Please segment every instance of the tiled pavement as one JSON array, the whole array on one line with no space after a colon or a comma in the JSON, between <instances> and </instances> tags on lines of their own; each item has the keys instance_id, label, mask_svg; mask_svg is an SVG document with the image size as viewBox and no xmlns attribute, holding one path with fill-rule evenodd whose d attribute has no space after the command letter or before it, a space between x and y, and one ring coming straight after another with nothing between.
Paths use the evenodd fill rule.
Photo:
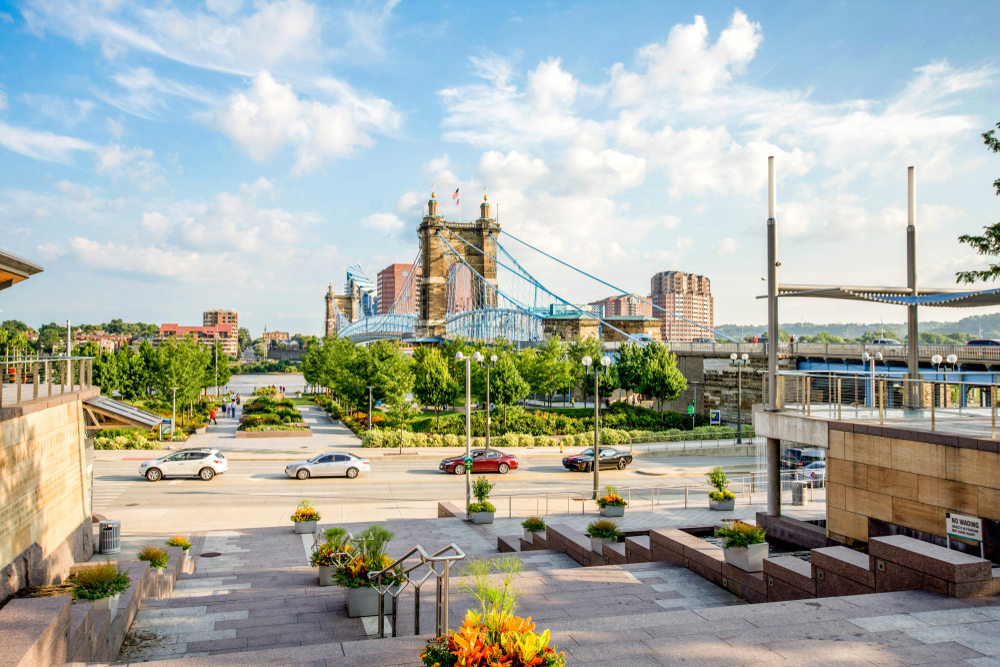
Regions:
<instances>
[{"instance_id":1,"label":"tiled pavement","mask_svg":"<svg viewBox=\"0 0 1000 667\"><path fill-rule=\"evenodd\" d=\"M571 665L642 666L646 665L755 666L925 665L1000 667L1000 599L955 600L923 591L748 605L682 567L663 563L580 569L562 553L522 553L527 568L517 584L523 594L518 610L552 631L552 643L565 651ZM181 578L171 600L149 601L140 613L121 662L184 658L183 667L265 664L342 666L419 665L418 653L424 639L413 637L413 597L409 590L400 597L398 639L369 639L363 620L346 618L345 596L338 587L318 587L314 570L305 566L303 540L284 527L208 534L195 547L196 552L218 551L224 556L198 561L198 575ZM454 541L472 555L496 554L495 547L465 523L453 519L386 522L398 534L391 551L397 556L417 541L431 551ZM424 634L434 629L433 585L422 597L421 629ZM452 628L472 602L452 584Z\"/></svg>"}]
</instances>

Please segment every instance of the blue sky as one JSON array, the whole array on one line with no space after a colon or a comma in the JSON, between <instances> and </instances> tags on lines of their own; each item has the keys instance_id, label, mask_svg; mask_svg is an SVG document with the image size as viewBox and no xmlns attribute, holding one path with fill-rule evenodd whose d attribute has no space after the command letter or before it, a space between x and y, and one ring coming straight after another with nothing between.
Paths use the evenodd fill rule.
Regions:
<instances>
[{"instance_id":1,"label":"blue sky","mask_svg":"<svg viewBox=\"0 0 1000 667\"><path fill-rule=\"evenodd\" d=\"M0 246L43 264L46 272L0 295L1 316L30 322L131 320L196 324L207 307L237 308L244 326L321 334L325 285L340 286L347 266L359 262L371 276L393 261L410 262L417 253L415 230L433 181L443 202L461 187L463 219L474 218L485 186L506 230L631 291L647 294L652 273L674 268L711 277L717 324L762 322L766 196L766 156L776 154L783 282L901 285L905 282L906 167L916 165L921 285L951 286L956 270L985 265L955 238L1000 220L1000 202L990 185L1000 174L1000 158L986 152L979 135L1000 121L1000 47L991 32L996 4L892 3L466 3L460 4L215 0L193 3L104 0L29 0L0 3ZM903 309L807 300L782 306L784 321L902 321ZM611 292L508 242L507 246L539 280L569 300L595 300ZM961 311L935 310L922 319L958 319ZM442 203L449 220L458 217L454 206Z\"/></svg>"}]
</instances>

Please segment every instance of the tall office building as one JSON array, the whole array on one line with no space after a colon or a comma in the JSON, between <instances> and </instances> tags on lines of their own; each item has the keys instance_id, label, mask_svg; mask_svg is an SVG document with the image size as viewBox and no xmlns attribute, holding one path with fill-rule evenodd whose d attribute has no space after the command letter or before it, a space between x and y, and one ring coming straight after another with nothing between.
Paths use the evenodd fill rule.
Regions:
<instances>
[{"instance_id":1,"label":"tall office building","mask_svg":"<svg viewBox=\"0 0 1000 667\"><path fill-rule=\"evenodd\" d=\"M214 327L221 330L224 329L230 331L224 343L224 348L227 354L233 359L237 358L239 351L239 331L238 312L233 310L214 309L203 313L203 327Z\"/></svg>"},{"instance_id":2,"label":"tall office building","mask_svg":"<svg viewBox=\"0 0 1000 667\"><path fill-rule=\"evenodd\" d=\"M352 310L354 320L378 314L378 299L376 286L364 273L360 265L356 264L348 268L345 284L345 294L349 295L354 303Z\"/></svg>"},{"instance_id":3,"label":"tall office building","mask_svg":"<svg viewBox=\"0 0 1000 667\"><path fill-rule=\"evenodd\" d=\"M378 314L388 314L395 303L395 314L419 312L419 302L421 271L419 264L411 264L395 263L385 268L377 274L377 288Z\"/></svg>"},{"instance_id":4,"label":"tall office building","mask_svg":"<svg viewBox=\"0 0 1000 667\"><path fill-rule=\"evenodd\" d=\"M663 271L654 275L651 280L650 300L656 305L708 328L714 328L714 303L711 294L709 279L704 276L677 271ZM662 319L661 334L663 340L669 342L690 342L702 338L712 338L712 334L704 329L657 310L653 316Z\"/></svg>"}]
</instances>

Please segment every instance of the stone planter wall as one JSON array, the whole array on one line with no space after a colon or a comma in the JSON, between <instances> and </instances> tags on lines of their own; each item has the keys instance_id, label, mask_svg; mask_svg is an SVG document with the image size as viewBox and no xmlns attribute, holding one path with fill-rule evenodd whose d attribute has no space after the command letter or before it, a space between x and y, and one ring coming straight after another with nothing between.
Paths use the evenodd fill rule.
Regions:
<instances>
[{"instance_id":1,"label":"stone planter wall","mask_svg":"<svg viewBox=\"0 0 1000 667\"><path fill-rule=\"evenodd\" d=\"M236 431L235 438L308 438L314 436L310 429L305 430L287 431Z\"/></svg>"}]
</instances>

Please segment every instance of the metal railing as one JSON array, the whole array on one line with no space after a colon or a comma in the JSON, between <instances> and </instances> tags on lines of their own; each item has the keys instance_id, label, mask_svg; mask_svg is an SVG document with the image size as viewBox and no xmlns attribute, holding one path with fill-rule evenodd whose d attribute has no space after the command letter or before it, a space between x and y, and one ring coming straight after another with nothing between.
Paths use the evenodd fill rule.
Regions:
<instances>
[{"instance_id":1,"label":"metal railing","mask_svg":"<svg viewBox=\"0 0 1000 667\"><path fill-rule=\"evenodd\" d=\"M709 506L708 492L715 489L706 482L687 483L637 487L615 487L618 494L624 497L630 508L643 509L647 503L650 510L673 503L684 509ZM573 503L579 502L579 514L586 514L589 502L596 506L591 490L582 492L530 493L492 495L491 500L508 499L508 518L513 518L514 499L522 500L521 507L528 507L527 516L548 516L552 514L577 514ZM752 505L754 494L766 494L767 472L750 472L742 475L728 475L730 487L740 504ZM814 500L814 489L825 489L825 479L805 479L800 469L781 472L782 491L791 492L797 484L807 485L809 500ZM698 495L692 496L692 491L704 494L704 501L698 500ZM535 510L531 515L530 506L534 500ZM636 506L632 504L633 492L637 500ZM676 500L671 503L670 496L676 496Z\"/></svg>"},{"instance_id":2,"label":"metal railing","mask_svg":"<svg viewBox=\"0 0 1000 667\"><path fill-rule=\"evenodd\" d=\"M9 407L29 401L80 390L93 386L93 357L37 356L0 356L0 407Z\"/></svg>"},{"instance_id":3,"label":"metal railing","mask_svg":"<svg viewBox=\"0 0 1000 667\"><path fill-rule=\"evenodd\" d=\"M946 371L924 373L918 381L905 377L905 371L876 367L874 374L824 371L781 371L778 376L779 403L784 410L836 420L878 420L880 425L904 420L908 428L975 434L995 438L997 421L998 373Z\"/></svg>"},{"instance_id":4,"label":"metal railing","mask_svg":"<svg viewBox=\"0 0 1000 667\"><path fill-rule=\"evenodd\" d=\"M741 437L742 442L738 444L734 428L733 435L728 435L721 433L698 433L688 432L681 434L666 436L634 437L629 440L629 453L635 455L636 451L650 453L661 448L654 445L663 445L663 451L674 449L686 450L693 449L707 449L740 445L753 446L764 445L766 438L756 436L753 431L745 429ZM603 445L601 446L620 447L617 445ZM671 448L670 444L680 445Z\"/></svg>"},{"instance_id":5,"label":"metal railing","mask_svg":"<svg viewBox=\"0 0 1000 667\"><path fill-rule=\"evenodd\" d=\"M906 360L908 347L906 344L892 345L817 343L779 343L778 351L781 356L860 357L865 352L872 354L881 353L884 358ZM961 361L1000 361L1000 346L935 345L923 344L917 346L919 359L928 360L935 355L946 356L953 354ZM711 343L667 342L672 352L717 354L727 356L734 352L740 354L767 355L767 343ZM618 348L619 343L605 343L605 348L614 349Z\"/></svg>"},{"instance_id":6,"label":"metal railing","mask_svg":"<svg viewBox=\"0 0 1000 667\"><path fill-rule=\"evenodd\" d=\"M368 574L369 579L375 582L375 587L378 592L378 638L385 638L385 616L384 601L387 594L392 597L391 617L392 637L396 637L398 629L397 619L399 595L403 592L408 584L412 583L414 588L414 635L420 635L420 597L421 587L432 575L436 579L436 636L447 635L448 631L450 588L450 571L453 563L466 558L463 550L457 545L453 543L430 555L419 545L415 546L390 566L378 572ZM399 571L395 572L399 565L416 554L420 561ZM428 571L418 580L409 576L412 572L425 565ZM389 584L383 584L383 577L391 576ZM440 563L442 567L440 573L435 567ZM445 556L449 551L454 553Z\"/></svg>"}]
</instances>

